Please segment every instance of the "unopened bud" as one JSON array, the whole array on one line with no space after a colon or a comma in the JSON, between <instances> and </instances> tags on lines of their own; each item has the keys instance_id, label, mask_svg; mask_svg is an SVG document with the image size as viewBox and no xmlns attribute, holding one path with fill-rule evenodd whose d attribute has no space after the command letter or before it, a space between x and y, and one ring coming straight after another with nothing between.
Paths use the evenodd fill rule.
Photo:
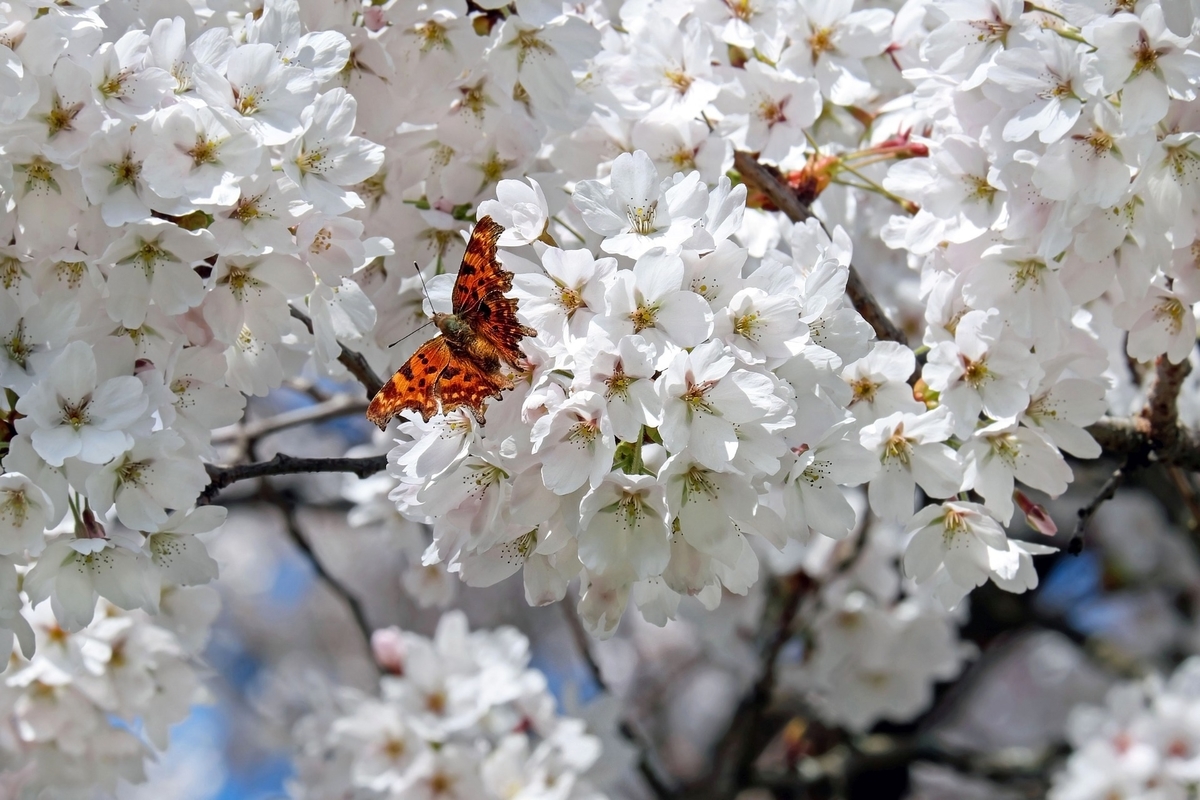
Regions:
<instances>
[{"instance_id":1,"label":"unopened bud","mask_svg":"<svg viewBox=\"0 0 1200 800\"><path fill-rule=\"evenodd\" d=\"M1057 532L1057 526L1044 507L1034 502L1017 489L1013 494L1014 501L1025 515L1027 523L1032 529L1047 536L1054 536Z\"/></svg>"},{"instance_id":2,"label":"unopened bud","mask_svg":"<svg viewBox=\"0 0 1200 800\"><path fill-rule=\"evenodd\" d=\"M400 630L394 626L389 628L375 630L371 636L371 647L374 658L381 669L390 674L397 675L404 675L405 650Z\"/></svg>"},{"instance_id":3,"label":"unopened bud","mask_svg":"<svg viewBox=\"0 0 1200 800\"><path fill-rule=\"evenodd\" d=\"M103 525L97 521L93 512L90 508L85 508L82 514L83 529L84 538L93 539L107 539L106 531Z\"/></svg>"}]
</instances>

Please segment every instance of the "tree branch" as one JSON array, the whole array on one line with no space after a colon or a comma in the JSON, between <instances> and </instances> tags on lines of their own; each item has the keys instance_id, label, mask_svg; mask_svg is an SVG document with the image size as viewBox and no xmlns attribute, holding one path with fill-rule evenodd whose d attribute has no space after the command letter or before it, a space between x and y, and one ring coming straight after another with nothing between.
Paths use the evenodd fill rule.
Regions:
<instances>
[{"instance_id":1,"label":"tree branch","mask_svg":"<svg viewBox=\"0 0 1200 800\"><path fill-rule=\"evenodd\" d=\"M322 402L256 420L240 426L232 426L215 432L213 436L213 444L221 444L235 442L253 442L265 436L278 431L307 424L320 422L352 413L365 411L367 403L358 398L343 394L339 394Z\"/></svg>"},{"instance_id":2,"label":"tree branch","mask_svg":"<svg viewBox=\"0 0 1200 800\"><path fill-rule=\"evenodd\" d=\"M379 391L384 382L374 371L361 354L351 350L339 342L341 353L337 360L365 387L368 401ZM313 329L313 324L310 317L295 307L290 307L291 316L301 321L311 333Z\"/></svg>"},{"instance_id":3,"label":"tree branch","mask_svg":"<svg viewBox=\"0 0 1200 800\"><path fill-rule=\"evenodd\" d=\"M802 571L777 580L772 594L778 611L772 618L768 609L766 615L771 621L764 624L765 638L760 659L762 671L758 679L741 700L725 733L715 750L712 768L703 780L685 788L674 795L681 800L722 800L735 797L739 790L752 785L754 763L785 722L787 717L772 719L767 712L773 696L778 655L792 635L792 626L803 599L818 585Z\"/></svg>"},{"instance_id":4,"label":"tree branch","mask_svg":"<svg viewBox=\"0 0 1200 800\"><path fill-rule=\"evenodd\" d=\"M620 720L619 733L638 750L638 770L656 797L666 800L672 797L673 792L660 775L654 764L655 755L653 746L642 737L632 723L627 720ZM590 639L580 620L576 611L570 604L561 603L567 624L578 651L596 684L603 692L613 695L590 649Z\"/></svg>"},{"instance_id":5,"label":"tree branch","mask_svg":"<svg viewBox=\"0 0 1200 800\"><path fill-rule=\"evenodd\" d=\"M1123 463L1102 486L1091 502L1078 511L1078 520L1074 534L1068 545L1068 553L1077 554L1082 550L1085 527L1102 503L1112 498L1133 469L1146 466L1153 459L1165 464L1171 469L1200 470L1200 436L1178 424L1178 399L1182 384L1192 370L1188 360L1174 365L1164 356L1159 356L1148 384L1146 405L1136 416L1126 419L1104 418L1088 429L1107 455L1123 456Z\"/></svg>"},{"instance_id":6,"label":"tree branch","mask_svg":"<svg viewBox=\"0 0 1200 800\"><path fill-rule=\"evenodd\" d=\"M752 154L742 151L735 151L734 164L744 182L757 188L793 222L802 222L814 216L809 206L800 199L775 168L761 163ZM856 309L872 327L879 339L907 344L907 338L903 331L892 322L867 288L854 266L850 265L846 292ZM824 223L818 220L827 232Z\"/></svg>"},{"instance_id":7,"label":"tree branch","mask_svg":"<svg viewBox=\"0 0 1200 800\"><path fill-rule=\"evenodd\" d=\"M353 473L362 479L387 469L387 455L359 458L302 458L279 453L270 461L222 467L210 464L205 465L210 481L200 497L199 504L211 503L220 491L233 483L245 480L279 475L333 472Z\"/></svg>"},{"instance_id":8,"label":"tree branch","mask_svg":"<svg viewBox=\"0 0 1200 800\"><path fill-rule=\"evenodd\" d=\"M1178 422L1178 403L1179 393L1183 383L1191 371L1190 361L1184 360L1178 364L1173 364L1164 356L1159 356L1148 389L1147 402L1139 417L1146 422L1146 432L1156 449L1168 450L1177 445L1181 435L1181 429Z\"/></svg>"},{"instance_id":9,"label":"tree branch","mask_svg":"<svg viewBox=\"0 0 1200 800\"><path fill-rule=\"evenodd\" d=\"M369 654L371 649L370 645L373 628L368 621L363 606L345 585L328 571L308 541L300 526L295 510L295 504L291 499L269 484L264 484L260 492L264 501L276 507L282 514L286 530L294 544L304 553L320 579L329 587L332 592L344 601L362 634ZM372 665L376 663L373 656L369 659Z\"/></svg>"},{"instance_id":10,"label":"tree branch","mask_svg":"<svg viewBox=\"0 0 1200 800\"><path fill-rule=\"evenodd\" d=\"M1132 470L1131 458L1136 454L1131 453L1103 484L1094 498L1085 506L1079 509L1077 513L1078 518L1074 532L1067 546L1067 551L1073 555L1077 555L1083 550L1083 538L1086 527L1100 506L1105 502L1115 496L1117 490L1124 482Z\"/></svg>"}]
</instances>

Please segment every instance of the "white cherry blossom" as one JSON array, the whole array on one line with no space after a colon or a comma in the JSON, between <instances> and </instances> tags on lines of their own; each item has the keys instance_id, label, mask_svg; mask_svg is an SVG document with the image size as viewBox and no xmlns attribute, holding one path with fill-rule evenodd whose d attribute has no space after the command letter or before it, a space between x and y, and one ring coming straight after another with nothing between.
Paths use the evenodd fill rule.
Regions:
<instances>
[{"instance_id":1,"label":"white cherry blossom","mask_svg":"<svg viewBox=\"0 0 1200 800\"><path fill-rule=\"evenodd\" d=\"M121 375L100 379L96 359L87 343L76 341L68 345L52 364L50 375L21 398L17 405L18 410L25 414L31 424L27 426L34 450L52 466L61 466L65 459L74 457L89 463L103 464L133 445L134 440L128 429L143 418L149 402L140 381L132 375Z\"/></svg>"}]
</instances>

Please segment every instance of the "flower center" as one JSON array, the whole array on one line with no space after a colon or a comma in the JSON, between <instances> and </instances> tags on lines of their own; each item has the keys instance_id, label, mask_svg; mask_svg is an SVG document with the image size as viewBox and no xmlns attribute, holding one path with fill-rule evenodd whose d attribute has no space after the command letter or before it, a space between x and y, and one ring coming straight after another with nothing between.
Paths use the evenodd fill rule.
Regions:
<instances>
[{"instance_id":1,"label":"flower center","mask_svg":"<svg viewBox=\"0 0 1200 800\"><path fill-rule=\"evenodd\" d=\"M509 169L515 164L514 160L501 158L498 152L493 151L487 160L480 165L486 183L495 183L501 180Z\"/></svg>"},{"instance_id":2,"label":"flower center","mask_svg":"<svg viewBox=\"0 0 1200 800\"><path fill-rule=\"evenodd\" d=\"M1108 154L1114 147L1115 143L1113 138L1109 133L1098 129L1087 135L1077 134L1073 138L1084 143L1091 148L1095 157L1102 157Z\"/></svg>"},{"instance_id":3,"label":"flower center","mask_svg":"<svg viewBox=\"0 0 1200 800\"><path fill-rule=\"evenodd\" d=\"M65 282L68 288L75 289L81 284L82 278L86 270L86 263L79 261L59 261L54 264L54 274L56 279L61 282Z\"/></svg>"},{"instance_id":4,"label":"flower center","mask_svg":"<svg viewBox=\"0 0 1200 800\"><path fill-rule=\"evenodd\" d=\"M654 224L658 202L655 200L644 206L630 206L627 211L627 217L634 232L641 235L648 235L654 232L655 228Z\"/></svg>"},{"instance_id":5,"label":"flower center","mask_svg":"<svg viewBox=\"0 0 1200 800\"><path fill-rule=\"evenodd\" d=\"M736 319L733 328L735 333L740 336L756 341L760 338L756 333L759 323L760 318L758 312L751 312Z\"/></svg>"},{"instance_id":6,"label":"flower center","mask_svg":"<svg viewBox=\"0 0 1200 800\"><path fill-rule=\"evenodd\" d=\"M194 169L209 164L214 164L218 162L218 155L221 142L210 139L204 134L198 134L194 146L189 149L181 149L182 152L192 158Z\"/></svg>"},{"instance_id":7,"label":"flower center","mask_svg":"<svg viewBox=\"0 0 1200 800\"><path fill-rule=\"evenodd\" d=\"M132 76L131 70L123 70L111 76L98 87L99 92L107 99L123 94L125 82Z\"/></svg>"},{"instance_id":8,"label":"flower center","mask_svg":"<svg viewBox=\"0 0 1200 800\"><path fill-rule=\"evenodd\" d=\"M386 757L390 760L398 760L403 757L407 749L405 742L401 739L395 738L388 738L385 742L382 749Z\"/></svg>"},{"instance_id":9,"label":"flower center","mask_svg":"<svg viewBox=\"0 0 1200 800\"><path fill-rule=\"evenodd\" d=\"M577 309L585 305L584 301L579 291L565 286L560 286L558 302L564 308L569 318Z\"/></svg>"},{"instance_id":10,"label":"flower center","mask_svg":"<svg viewBox=\"0 0 1200 800\"><path fill-rule=\"evenodd\" d=\"M426 696L426 700L425 705L427 710L435 714L441 714L445 712L447 699L445 695L442 691L434 691Z\"/></svg>"},{"instance_id":11,"label":"flower center","mask_svg":"<svg viewBox=\"0 0 1200 800\"><path fill-rule=\"evenodd\" d=\"M808 44L812 53L812 58L814 65L821 54L834 50L835 46L832 40L834 32L833 28L817 28L811 35L808 40Z\"/></svg>"},{"instance_id":12,"label":"flower center","mask_svg":"<svg viewBox=\"0 0 1200 800\"><path fill-rule=\"evenodd\" d=\"M310 172L323 172L324 164L323 165L324 152L320 150L314 150L310 151L302 145L300 153L295 160L296 165L302 174L306 174Z\"/></svg>"},{"instance_id":13,"label":"flower center","mask_svg":"<svg viewBox=\"0 0 1200 800\"><path fill-rule=\"evenodd\" d=\"M69 404L60 398L61 418L62 422L77 431L90 422L90 415L87 410L91 399L90 394L75 404Z\"/></svg>"},{"instance_id":14,"label":"flower center","mask_svg":"<svg viewBox=\"0 0 1200 800\"><path fill-rule=\"evenodd\" d=\"M419 48L424 54L435 48L442 49L448 47L448 37L445 27L434 20L430 20L415 26L415 33L421 43Z\"/></svg>"},{"instance_id":15,"label":"flower center","mask_svg":"<svg viewBox=\"0 0 1200 800\"><path fill-rule=\"evenodd\" d=\"M48 138L52 139L61 132L65 131L70 132L74 131L74 120L86 105L81 102L68 105L64 105L60 96L55 94L50 111L41 117L48 127Z\"/></svg>"},{"instance_id":16,"label":"flower center","mask_svg":"<svg viewBox=\"0 0 1200 800\"><path fill-rule=\"evenodd\" d=\"M1154 72L1157 68L1157 59L1165 52L1153 49L1143 30L1139 35L1139 42L1132 48L1135 60L1135 64L1131 77L1139 75L1145 72Z\"/></svg>"},{"instance_id":17,"label":"flower center","mask_svg":"<svg viewBox=\"0 0 1200 800\"><path fill-rule=\"evenodd\" d=\"M378 173L368 178L354 187L355 191L369 205L372 210L377 207L382 198L386 193L386 184L387 172L385 168Z\"/></svg>"},{"instance_id":18,"label":"flower center","mask_svg":"<svg viewBox=\"0 0 1200 800\"><path fill-rule=\"evenodd\" d=\"M862 377L851 382L851 387L853 394L853 402L873 402L878 388L880 384L875 383L868 377Z\"/></svg>"},{"instance_id":19,"label":"flower center","mask_svg":"<svg viewBox=\"0 0 1200 800\"><path fill-rule=\"evenodd\" d=\"M438 796L449 793L453 790L454 781L452 777L439 771L429 778L428 783L430 794L434 796Z\"/></svg>"},{"instance_id":20,"label":"flower center","mask_svg":"<svg viewBox=\"0 0 1200 800\"><path fill-rule=\"evenodd\" d=\"M624 516L626 524L630 528L635 528L644 512L640 494L636 493L624 493L622 498L618 503L618 510Z\"/></svg>"},{"instance_id":21,"label":"flower center","mask_svg":"<svg viewBox=\"0 0 1200 800\"><path fill-rule=\"evenodd\" d=\"M35 156L28 164L13 164L14 171L25 173L25 181L24 190L28 193L42 192L48 190L61 194L61 190L53 175L54 165L40 156Z\"/></svg>"},{"instance_id":22,"label":"flower center","mask_svg":"<svg viewBox=\"0 0 1200 800\"><path fill-rule=\"evenodd\" d=\"M582 420L570 428L566 438L568 441L573 442L582 447L588 447L594 442L599 433L598 424L593 420Z\"/></svg>"},{"instance_id":23,"label":"flower center","mask_svg":"<svg viewBox=\"0 0 1200 800\"><path fill-rule=\"evenodd\" d=\"M232 294L240 301L244 301L248 289L253 289L259 286L260 282L252 276L250 270L243 267L229 266L228 275L218 282L227 283Z\"/></svg>"},{"instance_id":24,"label":"flower center","mask_svg":"<svg viewBox=\"0 0 1200 800\"><path fill-rule=\"evenodd\" d=\"M709 471L704 469L693 466L684 476L684 503L688 501L689 495L693 494L704 495L714 498L719 494L716 486L709 476Z\"/></svg>"},{"instance_id":25,"label":"flower center","mask_svg":"<svg viewBox=\"0 0 1200 800\"><path fill-rule=\"evenodd\" d=\"M996 188L990 185L985 177L973 175L964 175L962 179L966 185L968 190L968 196L976 200L989 203L993 201L996 193Z\"/></svg>"},{"instance_id":26,"label":"flower center","mask_svg":"<svg viewBox=\"0 0 1200 800\"><path fill-rule=\"evenodd\" d=\"M895 461L907 466L910 462L912 449L910 440L903 435L903 424L900 424L884 444L881 461Z\"/></svg>"},{"instance_id":27,"label":"flower center","mask_svg":"<svg viewBox=\"0 0 1200 800\"><path fill-rule=\"evenodd\" d=\"M236 204L234 209L229 213L229 218L239 221L244 225L249 223L264 216L258 205L263 195L258 195L240 197Z\"/></svg>"},{"instance_id":28,"label":"flower center","mask_svg":"<svg viewBox=\"0 0 1200 800\"><path fill-rule=\"evenodd\" d=\"M518 48L517 62L518 68L522 66L528 57L533 54L553 55L555 51L549 44L539 38L537 30L526 30L519 32L513 44Z\"/></svg>"},{"instance_id":29,"label":"flower center","mask_svg":"<svg viewBox=\"0 0 1200 800\"><path fill-rule=\"evenodd\" d=\"M235 108L241 115L246 116L252 115L260 108L260 100L258 94L253 87L245 87L239 90L237 87L232 87L235 103Z\"/></svg>"},{"instance_id":30,"label":"flower center","mask_svg":"<svg viewBox=\"0 0 1200 800\"><path fill-rule=\"evenodd\" d=\"M131 186L136 184L140 177L142 166L140 162L133 161L131 152L126 152L121 161L107 165L113 177L113 181L109 190L122 186Z\"/></svg>"},{"instance_id":31,"label":"flower center","mask_svg":"<svg viewBox=\"0 0 1200 800\"><path fill-rule=\"evenodd\" d=\"M164 261L173 260L173 256L167 251L158 246L157 240L147 241L139 238L140 246L130 260L135 260L140 262L143 271L147 279L152 278L156 266Z\"/></svg>"},{"instance_id":32,"label":"flower center","mask_svg":"<svg viewBox=\"0 0 1200 800\"><path fill-rule=\"evenodd\" d=\"M986 358L982 358L978 360L973 360L964 355L960 355L964 371L963 380L973 388L977 389L985 383L992 377L986 363Z\"/></svg>"},{"instance_id":33,"label":"flower center","mask_svg":"<svg viewBox=\"0 0 1200 800\"><path fill-rule=\"evenodd\" d=\"M944 536L948 540L958 533L964 533L968 531L968 527L965 514L952 508L946 509L946 511L943 521Z\"/></svg>"},{"instance_id":34,"label":"flower center","mask_svg":"<svg viewBox=\"0 0 1200 800\"><path fill-rule=\"evenodd\" d=\"M991 20L975 20L970 23L970 27L974 28L978 32L976 35L976 41L980 43L1001 42L1005 39L1010 26L999 19L994 18Z\"/></svg>"},{"instance_id":35,"label":"flower center","mask_svg":"<svg viewBox=\"0 0 1200 800\"><path fill-rule=\"evenodd\" d=\"M683 401L689 406L689 410L694 411L698 410L707 412L711 414L716 414L716 412L707 401L706 395L707 391L715 385L716 381L704 381L704 382L692 385L682 396Z\"/></svg>"},{"instance_id":36,"label":"flower center","mask_svg":"<svg viewBox=\"0 0 1200 800\"><path fill-rule=\"evenodd\" d=\"M605 381L607 387L606 398L611 398L614 396L618 396L627 401L629 397L628 389L635 380L625 374L622 367L618 364L614 369L614 374Z\"/></svg>"},{"instance_id":37,"label":"flower center","mask_svg":"<svg viewBox=\"0 0 1200 800\"><path fill-rule=\"evenodd\" d=\"M27 360L33 351L33 343L25 338L24 318L18 320L12 334L4 343L4 347L11 361L19 365L24 369L27 365Z\"/></svg>"},{"instance_id":38,"label":"flower center","mask_svg":"<svg viewBox=\"0 0 1200 800\"><path fill-rule=\"evenodd\" d=\"M1029 259L1012 263L1016 268L1013 275L1013 290L1018 290L1030 283L1041 284L1041 274L1046 268L1045 263L1038 259Z\"/></svg>"},{"instance_id":39,"label":"flower center","mask_svg":"<svg viewBox=\"0 0 1200 800\"><path fill-rule=\"evenodd\" d=\"M1019 454L1019 445L1014 434L1010 433L992 435L988 437L989 444L995 454L1011 467L1015 465L1016 459Z\"/></svg>"},{"instance_id":40,"label":"flower center","mask_svg":"<svg viewBox=\"0 0 1200 800\"><path fill-rule=\"evenodd\" d=\"M760 119L767 123L768 127L772 127L777 124L788 121L785 110L789 98L783 98L776 100L765 96L758 104L757 114Z\"/></svg>"},{"instance_id":41,"label":"flower center","mask_svg":"<svg viewBox=\"0 0 1200 800\"><path fill-rule=\"evenodd\" d=\"M750 0L722 0L733 17L744 22L749 22L757 13Z\"/></svg>"},{"instance_id":42,"label":"flower center","mask_svg":"<svg viewBox=\"0 0 1200 800\"><path fill-rule=\"evenodd\" d=\"M1178 334L1182 329L1185 310L1183 303L1176 298L1170 297L1160 299L1155 308L1155 318L1161 321L1165 320L1170 331L1173 335Z\"/></svg>"},{"instance_id":43,"label":"flower center","mask_svg":"<svg viewBox=\"0 0 1200 800\"><path fill-rule=\"evenodd\" d=\"M333 233L329 228L323 227L314 237L308 248L310 254L319 255L330 250L332 246Z\"/></svg>"},{"instance_id":44,"label":"flower center","mask_svg":"<svg viewBox=\"0 0 1200 800\"><path fill-rule=\"evenodd\" d=\"M137 487L142 484L144 474L148 469L150 465L150 461L128 461L117 468L116 473L119 480L124 485Z\"/></svg>"},{"instance_id":45,"label":"flower center","mask_svg":"<svg viewBox=\"0 0 1200 800\"><path fill-rule=\"evenodd\" d=\"M633 323L635 333L654 326L656 321L656 307L652 306L640 306L628 316Z\"/></svg>"},{"instance_id":46,"label":"flower center","mask_svg":"<svg viewBox=\"0 0 1200 800\"><path fill-rule=\"evenodd\" d=\"M674 166L676 170L685 172L697 169L696 168L695 156L696 152L685 147L682 147L669 155L668 159Z\"/></svg>"},{"instance_id":47,"label":"flower center","mask_svg":"<svg viewBox=\"0 0 1200 800\"><path fill-rule=\"evenodd\" d=\"M0 285L7 289L12 289L20 280L22 276L21 262L17 258L9 256L0 256Z\"/></svg>"},{"instance_id":48,"label":"flower center","mask_svg":"<svg viewBox=\"0 0 1200 800\"><path fill-rule=\"evenodd\" d=\"M4 515L10 518L12 523L17 527L24 526L28 513L28 501L24 490L5 490L6 498L0 506Z\"/></svg>"},{"instance_id":49,"label":"flower center","mask_svg":"<svg viewBox=\"0 0 1200 800\"><path fill-rule=\"evenodd\" d=\"M695 80L681 68L665 70L664 75L667 83L678 91L679 94L685 94Z\"/></svg>"}]
</instances>

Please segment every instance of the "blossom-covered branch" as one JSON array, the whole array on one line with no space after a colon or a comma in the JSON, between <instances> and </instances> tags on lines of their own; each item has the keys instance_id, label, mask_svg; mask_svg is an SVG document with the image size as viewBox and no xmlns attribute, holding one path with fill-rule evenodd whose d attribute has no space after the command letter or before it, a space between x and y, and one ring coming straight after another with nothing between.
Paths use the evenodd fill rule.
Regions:
<instances>
[{"instance_id":1,"label":"blossom-covered branch","mask_svg":"<svg viewBox=\"0 0 1200 800\"><path fill-rule=\"evenodd\" d=\"M734 153L734 165L743 179L765 194L775 206L794 222L804 222L813 217L811 209L782 178L777 169L763 164L752 154L739 150ZM846 291L854 306L869 324L881 340L907 344L907 336L889 317L866 286L857 270L849 265Z\"/></svg>"}]
</instances>

